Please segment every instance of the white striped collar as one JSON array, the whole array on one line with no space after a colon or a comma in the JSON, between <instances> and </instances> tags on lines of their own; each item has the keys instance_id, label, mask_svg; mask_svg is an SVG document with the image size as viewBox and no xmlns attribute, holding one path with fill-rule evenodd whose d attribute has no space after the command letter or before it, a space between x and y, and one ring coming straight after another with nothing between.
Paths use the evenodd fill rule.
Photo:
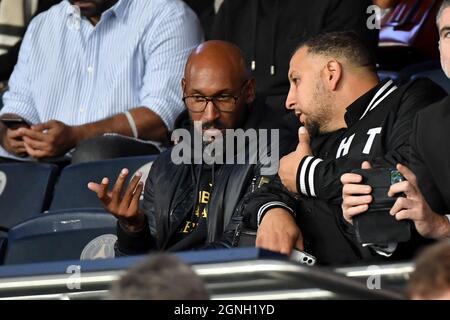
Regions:
<instances>
[{"instance_id":1,"label":"white striped collar","mask_svg":"<svg viewBox=\"0 0 450 320\"><path fill-rule=\"evenodd\" d=\"M359 120L363 119L366 115L368 113L374 109L393 92L398 88L395 84L393 80L389 80L377 91L363 114L360 118Z\"/></svg>"}]
</instances>

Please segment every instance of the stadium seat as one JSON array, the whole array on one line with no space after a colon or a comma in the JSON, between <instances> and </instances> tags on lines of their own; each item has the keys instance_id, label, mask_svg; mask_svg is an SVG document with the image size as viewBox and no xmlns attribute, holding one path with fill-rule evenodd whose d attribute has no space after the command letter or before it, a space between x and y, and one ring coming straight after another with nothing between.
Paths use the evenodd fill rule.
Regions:
<instances>
[{"instance_id":1,"label":"stadium seat","mask_svg":"<svg viewBox=\"0 0 450 320\"><path fill-rule=\"evenodd\" d=\"M4 262L4 259L6 250L7 238L3 237L0 237L0 264L1 266Z\"/></svg>"},{"instance_id":2,"label":"stadium seat","mask_svg":"<svg viewBox=\"0 0 450 320\"><path fill-rule=\"evenodd\" d=\"M145 182L152 163L157 156L143 156L139 157L120 158L111 160L107 160L89 163L85 163L68 166L62 172L55 189L53 200L51 204L49 212L54 213L62 210L95 209L99 209L102 207L95 193L89 190L86 185L90 182L100 182L105 176L111 179L111 187L115 182L122 168L128 168L132 174L128 178L127 183L138 170L144 174L141 180Z\"/></svg>"},{"instance_id":3,"label":"stadium seat","mask_svg":"<svg viewBox=\"0 0 450 320\"><path fill-rule=\"evenodd\" d=\"M394 82L399 83L400 79L399 78L399 73L394 71L381 70L377 72L377 73L381 81L387 80L388 79L392 79Z\"/></svg>"},{"instance_id":4,"label":"stadium seat","mask_svg":"<svg viewBox=\"0 0 450 320\"><path fill-rule=\"evenodd\" d=\"M90 162L127 157L134 157L160 154L159 153L163 150L159 143L137 139L116 134L107 134L103 136L92 138L82 141L77 147L72 156L72 164L76 164Z\"/></svg>"},{"instance_id":5,"label":"stadium seat","mask_svg":"<svg viewBox=\"0 0 450 320\"><path fill-rule=\"evenodd\" d=\"M32 163L14 163L12 164L0 164L0 226L7 229L23 221L27 220L40 214L47 209L51 198L51 191L53 188L56 177L57 168L56 165Z\"/></svg>"},{"instance_id":6,"label":"stadium seat","mask_svg":"<svg viewBox=\"0 0 450 320\"><path fill-rule=\"evenodd\" d=\"M4 264L21 264L52 261L75 260L91 260L109 258L114 258L114 244L117 238L115 237L117 220L111 215L107 215L100 212L92 211L88 212L75 212L46 215L26 221L14 227L9 231L6 254L4 260Z\"/></svg>"},{"instance_id":7,"label":"stadium seat","mask_svg":"<svg viewBox=\"0 0 450 320\"><path fill-rule=\"evenodd\" d=\"M437 69L422 72L415 74L411 77L411 80L414 80L418 78L428 78L430 79L442 87L446 92L450 94L450 81L445 74L441 68Z\"/></svg>"}]
</instances>

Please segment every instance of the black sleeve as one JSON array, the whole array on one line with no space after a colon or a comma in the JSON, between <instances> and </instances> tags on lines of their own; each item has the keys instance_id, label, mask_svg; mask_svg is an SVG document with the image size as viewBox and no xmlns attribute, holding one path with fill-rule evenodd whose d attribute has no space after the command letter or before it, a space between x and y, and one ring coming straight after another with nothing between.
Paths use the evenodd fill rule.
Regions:
<instances>
[{"instance_id":1,"label":"black sleeve","mask_svg":"<svg viewBox=\"0 0 450 320\"><path fill-rule=\"evenodd\" d=\"M275 176L264 176L260 174L261 170L261 166L259 165L254 168L252 182L239 202L235 209L231 220L226 227L220 241L208 245L207 249L216 248L227 248L239 246L239 236L242 230L251 230L253 231L257 229L258 212L263 212L260 208L266 206L264 213L273 208L280 207L285 208L294 215L295 200L287 192L282 185L280 180Z\"/></svg>"},{"instance_id":2,"label":"black sleeve","mask_svg":"<svg viewBox=\"0 0 450 320\"><path fill-rule=\"evenodd\" d=\"M153 240L150 234L147 218L146 217L145 225L140 231L136 232L130 232L125 228L122 225L118 220L117 225L117 235L118 239L116 243L115 248L116 256L124 256L137 255L144 254L150 251Z\"/></svg>"},{"instance_id":3,"label":"black sleeve","mask_svg":"<svg viewBox=\"0 0 450 320\"><path fill-rule=\"evenodd\" d=\"M443 106L447 109L446 100L443 105L437 104L429 107L426 113L420 112L417 116L415 121L411 138L410 168L416 175L420 190L427 202L434 211L442 214L446 214L447 207L445 197L440 189L444 186L448 190L450 175L447 169L450 164L445 162L448 150L441 150L438 146L445 148L448 143L448 135L445 133L450 131L446 126L449 124L442 120L446 117L441 112Z\"/></svg>"},{"instance_id":4,"label":"black sleeve","mask_svg":"<svg viewBox=\"0 0 450 320\"><path fill-rule=\"evenodd\" d=\"M429 80L422 79L412 83L403 96L398 111L383 130L389 130L384 134L385 140L385 151L384 155L370 159L358 158L352 158L345 156L338 159L329 159L325 160L315 157L306 157L300 164L297 173L297 186L300 193L305 196L314 197L333 202L338 203L342 202L342 186L340 181L340 177L354 169L360 168L363 161L368 160L375 166L388 167L394 167L399 163L407 164L409 159L410 146L409 141L412 131L414 118L418 111L423 109L433 103L442 99L446 94L442 89Z\"/></svg>"},{"instance_id":5,"label":"black sleeve","mask_svg":"<svg viewBox=\"0 0 450 320\"><path fill-rule=\"evenodd\" d=\"M275 208L283 208L290 212L294 216L296 215L295 210L297 200L294 195L287 190L283 185L278 175L268 176L258 175L260 176L256 176L256 182L247 193L240 203L238 208L239 214L242 218L243 226L249 229L253 230L257 229L265 214L268 211Z\"/></svg>"},{"instance_id":6,"label":"black sleeve","mask_svg":"<svg viewBox=\"0 0 450 320\"><path fill-rule=\"evenodd\" d=\"M120 222L117 223L117 234L118 240L115 249L117 256L121 256L145 254L156 247L155 234L156 236L156 226L155 211L154 207L155 203L154 194L154 183L156 175L158 172L158 160L156 160L153 165L145 184L144 197L141 207L142 212L145 214L145 225L139 232L129 232L122 226Z\"/></svg>"}]
</instances>

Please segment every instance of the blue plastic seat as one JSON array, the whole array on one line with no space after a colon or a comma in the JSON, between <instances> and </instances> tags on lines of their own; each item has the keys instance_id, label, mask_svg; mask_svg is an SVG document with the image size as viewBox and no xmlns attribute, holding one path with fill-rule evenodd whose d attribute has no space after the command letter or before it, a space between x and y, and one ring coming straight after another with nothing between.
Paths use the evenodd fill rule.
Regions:
<instances>
[{"instance_id":1,"label":"blue plastic seat","mask_svg":"<svg viewBox=\"0 0 450 320\"><path fill-rule=\"evenodd\" d=\"M445 75L444 71L440 68L438 69L430 70L421 72L413 75L410 80L414 80L420 78L428 78L433 81L444 89L446 92L450 94L450 79Z\"/></svg>"},{"instance_id":2,"label":"blue plastic seat","mask_svg":"<svg viewBox=\"0 0 450 320\"><path fill-rule=\"evenodd\" d=\"M50 213L58 212L62 210L97 209L103 208L96 194L87 188L87 185L90 181L100 183L104 177L110 178L110 189L113 186L122 168L129 168L130 174L126 183L127 184L134 174L138 171L146 171L142 167L151 163L155 160L156 156L139 156L141 157L120 158L116 159L85 163L68 166L64 169L56 186L53 200L50 207ZM143 180L147 177L143 175Z\"/></svg>"},{"instance_id":3,"label":"blue plastic seat","mask_svg":"<svg viewBox=\"0 0 450 320\"><path fill-rule=\"evenodd\" d=\"M12 164L0 164L0 226L4 228L9 228L21 222L37 216L47 209L51 199L51 192L53 188L56 177L57 169L56 165L32 163L14 163Z\"/></svg>"},{"instance_id":4,"label":"blue plastic seat","mask_svg":"<svg viewBox=\"0 0 450 320\"><path fill-rule=\"evenodd\" d=\"M114 246L116 239L116 218L111 215L96 211L76 212L73 211L68 213L48 214L26 221L10 229L8 236L7 248L5 257L4 264L22 264L52 261L75 260L94 260L114 257Z\"/></svg>"}]
</instances>

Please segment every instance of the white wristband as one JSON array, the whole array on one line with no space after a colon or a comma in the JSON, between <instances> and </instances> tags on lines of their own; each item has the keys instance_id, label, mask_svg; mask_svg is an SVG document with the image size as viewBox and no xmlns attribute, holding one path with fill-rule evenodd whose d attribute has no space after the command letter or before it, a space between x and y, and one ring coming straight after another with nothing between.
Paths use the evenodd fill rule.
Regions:
<instances>
[{"instance_id":1,"label":"white wristband","mask_svg":"<svg viewBox=\"0 0 450 320\"><path fill-rule=\"evenodd\" d=\"M138 139L138 132L135 121L134 121L133 117L129 111L125 111L127 112L124 112L125 116L126 116L133 134L134 138Z\"/></svg>"}]
</instances>

